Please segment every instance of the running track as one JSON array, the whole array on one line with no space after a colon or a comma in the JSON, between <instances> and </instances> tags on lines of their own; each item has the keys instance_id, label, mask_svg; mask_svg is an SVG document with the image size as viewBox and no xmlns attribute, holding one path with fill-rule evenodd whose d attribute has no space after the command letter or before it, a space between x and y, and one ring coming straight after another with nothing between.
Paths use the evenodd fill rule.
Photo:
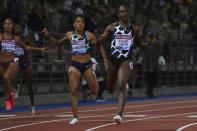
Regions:
<instances>
[{"instance_id":1,"label":"running track","mask_svg":"<svg viewBox=\"0 0 197 131\"><path fill-rule=\"evenodd\" d=\"M127 100L127 102L124 113L123 118L123 122L120 126L113 123L112 117L116 114L117 108L117 101L109 101L98 103L94 102L88 103L80 103L79 112L79 125L69 125L68 123L72 118L72 114L69 105L61 104L63 105L58 105L38 106L37 109L36 115L32 116L26 110L29 108L15 108L9 112L5 112L5 110L1 108L0 111L0 131L5 131L9 130L18 131L75 131L197 131L197 95L187 95L183 96L178 96L158 97L155 99L148 99L144 98L132 99Z\"/></svg>"}]
</instances>

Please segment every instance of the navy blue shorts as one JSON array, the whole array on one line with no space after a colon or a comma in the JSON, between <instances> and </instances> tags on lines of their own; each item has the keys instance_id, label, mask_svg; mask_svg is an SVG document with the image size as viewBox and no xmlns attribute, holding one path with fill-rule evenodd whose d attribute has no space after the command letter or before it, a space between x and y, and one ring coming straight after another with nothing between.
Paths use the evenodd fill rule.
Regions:
<instances>
[{"instance_id":1,"label":"navy blue shorts","mask_svg":"<svg viewBox=\"0 0 197 131\"><path fill-rule=\"evenodd\" d=\"M26 68L30 66L30 62L20 62L19 60L19 67L23 70Z\"/></svg>"},{"instance_id":2,"label":"navy blue shorts","mask_svg":"<svg viewBox=\"0 0 197 131\"><path fill-rule=\"evenodd\" d=\"M72 61L70 62L70 66L72 66L79 70L81 73L82 74L88 69L91 67L92 67L92 62L90 61L86 63L80 63Z\"/></svg>"}]
</instances>

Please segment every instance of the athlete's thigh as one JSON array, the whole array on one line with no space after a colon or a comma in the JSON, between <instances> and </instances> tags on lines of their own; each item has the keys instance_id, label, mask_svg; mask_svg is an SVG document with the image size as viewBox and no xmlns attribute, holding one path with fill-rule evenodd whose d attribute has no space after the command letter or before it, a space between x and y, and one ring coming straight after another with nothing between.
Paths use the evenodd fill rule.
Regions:
<instances>
[{"instance_id":1,"label":"athlete's thigh","mask_svg":"<svg viewBox=\"0 0 197 131\"><path fill-rule=\"evenodd\" d=\"M111 63L109 63L109 67L107 71L106 77L107 81L107 88L110 89L115 89L117 78L117 71L118 71L115 65Z\"/></svg>"},{"instance_id":2,"label":"athlete's thigh","mask_svg":"<svg viewBox=\"0 0 197 131\"><path fill-rule=\"evenodd\" d=\"M78 86L80 82L81 76L81 72L79 70L72 66L69 67L69 73L68 71L69 75L68 73L69 79L69 86L72 90L73 89L76 88L74 89L78 88Z\"/></svg>"},{"instance_id":3,"label":"athlete's thigh","mask_svg":"<svg viewBox=\"0 0 197 131\"><path fill-rule=\"evenodd\" d=\"M133 69L133 64L131 60L126 60L128 61L124 61L120 66L118 72L118 78L117 76L118 80L116 81L126 84L128 81L130 76Z\"/></svg>"},{"instance_id":4,"label":"athlete's thigh","mask_svg":"<svg viewBox=\"0 0 197 131\"><path fill-rule=\"evenodd\" d=\"M87 81L88 85L91 90L94 88L98 88L98 83L96 77L93 72L93 68L91 67L89 68L84 72L83 76L86 81Z\"/></svg>"},{"instance_id":5,"label":"athlete's thigh","mask_svg":"<svg viewBox=\"0 0 197 131\"><path fill-rule=\"evenodd\" d=\"M29 65L28 67L26 67L23 71L25 78L27 82L33 81L33 74L32 69Z\"/></svg>"},{"instance_id":6,"label":"athlete's thigh","mask_svg":"<svg viewBox=\"0 0 197 131\"><path fill-rule=\"evenodd\" d=\"M17 76L19 72L19 67L18 62L13 62L15 63L10 64L5 72L4 76L5 74L5 76L10 78L12 80L16 79Z\"/></svg>"},{"instance_id":7,"label":"athlete's thigh","mask_svg":"<svg viewBox=\"0 0 197 131\"><path fill-rule=\"evenodd\" d=\"M1 79L5 71L3 67L0 66L0 77Z\"/></svg>"}]
</instances>

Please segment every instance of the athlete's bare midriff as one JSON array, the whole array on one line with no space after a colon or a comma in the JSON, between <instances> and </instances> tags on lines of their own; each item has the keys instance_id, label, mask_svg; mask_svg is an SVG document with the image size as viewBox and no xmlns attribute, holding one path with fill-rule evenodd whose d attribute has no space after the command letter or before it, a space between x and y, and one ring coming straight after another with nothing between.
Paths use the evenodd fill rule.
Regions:
<instances>
[{"instance_id":1,"label":"athlete's bare midriff","mask_svg":"<svg viewBox=\"0 0 197 131\"><path fill-rule=\"evenodd\" d=\"M91 59L91 58L90 54L72 54L71 59L73 61L80 63L86 63L90 61Z\"/></svg>"},{"instance_id":2,"label":"athlete's bare midriff","mask_svg":"<svg viewBox=\"0 0 197 131\"><path fill-rule=\"evenodd\" d=\"M10 52L4 52L0 51L0 62L5 63L9 62L14 60L14 53Z\"/></svg>"}]
</instances>

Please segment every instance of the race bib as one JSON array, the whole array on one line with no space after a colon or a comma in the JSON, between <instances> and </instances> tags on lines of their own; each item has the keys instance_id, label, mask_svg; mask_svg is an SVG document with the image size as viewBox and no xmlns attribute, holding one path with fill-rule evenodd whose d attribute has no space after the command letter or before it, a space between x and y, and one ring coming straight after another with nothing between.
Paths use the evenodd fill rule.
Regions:
<instances>
[{"instance_id":1,"label":"race bib","mask_svg":"<svg viewBox=\"0 0 197 131\"><path fill-rule=\"evenodd\" d=\"M2 47L2 51L5 52L14 52L15 50L16 44L15 46L15 41L13 40L3 40L1 45Z\"/></svg>"},{"instance_id":2,"label":"race bib","mask_svg":"<svg viewBox=\"0 0 197 131\"><path fill-rule=\"evenodd\" d=\"M130 50L130 48L133 42L132 36L131 35L127 35L117 34L116 35L115 39L116 38L115 44L116 42L116 48L122 50Z\"/></svg>"},{"instance_id":3,"label":"race bib","mask_svg":"<svg viewBox=\"0 0 197 131\"><path fill-rule=\"evenodd\" d=\"M24 49L20 47L16 47L15 52L16 57L17 56L21 56L24 55Z\"/></svg>"},{"instance_id":4,"label":"race bib","mask_svg":"<svg viewBox=\"0 0 197 131\"><path fill-rule=\"evenodd\" d=\"M86 53L87 52L86 45L85 41L72 41L72 52L78 54L82 53Z\"/></svg>"}]
</instances>

